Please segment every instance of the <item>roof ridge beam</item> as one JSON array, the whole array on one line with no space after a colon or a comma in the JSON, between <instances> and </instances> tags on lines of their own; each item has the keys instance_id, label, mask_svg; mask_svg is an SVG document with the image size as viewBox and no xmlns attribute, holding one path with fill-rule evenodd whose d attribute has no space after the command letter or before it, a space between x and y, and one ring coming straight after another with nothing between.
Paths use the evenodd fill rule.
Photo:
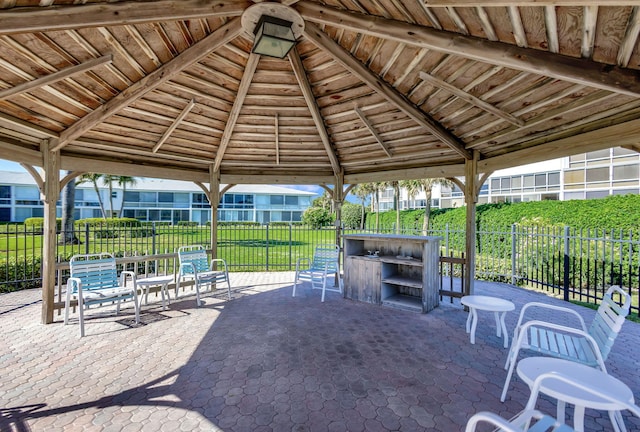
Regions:
<instances>
[{"instance_id":1,"label":"roof ridge beam","mask_svg":"<svg viewBox=\"0 0 640 432\"><path fill-rule=\"evenodd\" d=\"M492 41L445 31L437 30L418 25L390 19L337 9L307 1L302 1L295 7L305 20L358 32L377 37L454 55L485 63L489 63L588 86L634 97L640 97L640 81L637 71L616 66L529 48L524 48L502 42Z\"/></svg>"},{"instance_id":2,"label":"roof ridge beam","mask_svg":"<svg viewBox=\"0 0 640 432\"><path fill-rule=\"evenodd\" d=\"M305 71L303 63L295 46L288 55L290 63L312 117L319 135L324 146L333 170L334 175L338 175L342 170L336 154L332 146L331 140L325 125L324 120L319 107L314 96L311 85Z\"/></svg>"},{"instance_id":3,"label":"roof ridge beam","mask_svg":"<svg viewBox=\"0 0 640 432\"><path fill-rule=\"evenodd\" d=\"M43 86L52 84L56 82L67 78L75 74L87 71L99 66L112 62L113 58L112 53L98 58L94 58L82 63L62 69L56 72L43 76L37 78L31 81L27 81L13 87L0 91L0 100L3 100L11 96L26 92L32 89Z\"/></svg>"},{"instance_id":4,"label":"roof ridge beam","mask_svg":"<svg viewBox=\"0 0 640 432\"><path fill-rule=\"evenodd\" d=\"M82 118L62 132L52 147L52 151L57 151L118 111L127 106L147 93L152 91L178 74L185 68L206 56L211 52L226 44L243 32L240 18L235 18L192 46L188 48L165 64L133 84L110 100Z\"/></svg>"},{"instance_id":5,"label":"roof ridge beam","mask_svg":"<svg viewBox=\"0 0 640 432\"><path fill-rule=\"evenodd\" d=\"M319 28L311 23L307 23L304 32L305 37L320 48L326 51L343 66L408 116L431 132L437 138L466 159L471 159L471 154L457 138L443 126L416 106L408 99L380 77L375 74Z\"/></svg>"},{"instance_id":6,"label":"roof ridge beam","mask_svg":"<svg viewBox=\"0 0 640 432\"><path fill-rule=\"evenodd\" d=\"M213 171L219 171L221 163L229 143L245 99L260 59L260 55L254 53L250 53L233 105L230 111L228 119L224 129L213 166Z\"/></svg>"},{"instance_id":7,"label":"roof ridge beam","mask_svg":"<svg viewBox=\"0 0 640 432\"><path fill-rule=\"evenodd\" d=\"M103 2L79 5L36 7L19 7L0 10L0 35L34 32L38 32L118 25L127 25L166 20L181 20L240 16L247 7L253 3L246 1L222 0L162 0L145 2L135 1L108 3Z\"/></svg>"}]
</instances>

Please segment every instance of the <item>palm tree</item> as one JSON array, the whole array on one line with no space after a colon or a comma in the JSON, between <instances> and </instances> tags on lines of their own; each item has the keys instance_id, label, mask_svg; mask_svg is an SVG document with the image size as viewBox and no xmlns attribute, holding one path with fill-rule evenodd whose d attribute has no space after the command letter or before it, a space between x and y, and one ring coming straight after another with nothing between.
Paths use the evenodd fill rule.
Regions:
<instances>
[{"instance_id":1,"label":"palm tree","mask_svg":"<svg viewBox=\"0 0 640 432\"><path fill-rule=\"evenodd\" d=\"M425 192L425 210L422 230L425 235L428 233L430 223L430 219L432 195L432 190L435 185L438 185L451 187L455 184L449 180L444 178L429 178L425 179L402 181L401 186L407 190L407 193L411 198L423 191Z\"/></svg>"},{"instance_id":2,"label":"palm tree","mask_svg":"<svg viewBox=\"0 0 640 432\"><path fill-rule=\"evenodd\" d=\"M376 219L375 232L379 234L379 211L380 211L379 207L380 199L379 195L381 191L383 191L386 187L384 182L375 182L370 184L373 191L373 195L375 199Z\"/></svg>"},{"instance_id":3,"label":"palm tree","mask_svg":"<svg viewBox=\"0 0 640 432\"><path fill-rule=\"evenodd\" d=\"M394 192L394 197L393 206L396 212L396 234L400 234L400 208L399 204L400 192L400 181L387 181L389 182L384 182L385 188L389 187L393 188Z\"/></svg>"},{"instance_id":4,"label":"palm tree","mask_svg":"<svg viewBox=\"0 0 640 432\"><path fill-rule=\"evenodd\" d=\"M364 229L365 215L365 204L366 198L373 193L372 183L363 183L355 186L350 192L361 199L361 220L360 229Z\"/></svg>"},{"instance_id":5,"label":"palm tree","mask_svg":"<svg viewBox=\"0 0 640 432\"><path fill-rule=\"evenodd\" d=\"M117 181L118 176L107 174L103 174L101 178L102 178L103 184L108 187L109 201L110 206L109 209L109 218L114 218L113 191L113 183Z\"/></svg>"},{"instance_id":6,"label":"palm tree","mask_svg":"<svg viewBox=\"0 0 640 432\"><path fill-rule=\"evenodd\" d=\"M75 198L75 182L72 180L67 183L63 189L61 198L62 204L62 217L61 232L59 242L59 244L79 244L79 241L74 232L74 220ZM67 175L71 173L71 171L67 171Z\"/></svg>"},{"instance_id":7,"label":"palm tree","mask_svg":"<svg viewBox=\"0 0 640 432\"><path fill-rule=\"evenodd\" d=\"M98 181L102 178L103 174L89 173L82 175L76 182L76 186L85 183L91 183L97 196L103 218L106 219L106 213L104 205L98 184Z\"/></svg>"},{"instance_id":8,"label":"palm tree","mask_svg":"<svg viewBox=\"0 0 640 432\"><path fill-rule=\"evenodd\" d=\"M135 177L125 176L117 176L117 183L122 189L122 195L123 193L122 202L118 214L118 218L122 217L123 210L125 201L125 197L127 186L130 185L132 186L136 184L137 181Z\"/></svg>"}]
</instances>

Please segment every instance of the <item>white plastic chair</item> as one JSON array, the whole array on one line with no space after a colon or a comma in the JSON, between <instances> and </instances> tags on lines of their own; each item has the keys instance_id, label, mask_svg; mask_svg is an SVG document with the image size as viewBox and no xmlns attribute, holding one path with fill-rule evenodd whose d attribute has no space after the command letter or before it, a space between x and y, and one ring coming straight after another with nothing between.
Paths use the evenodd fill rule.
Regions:
<instances>
[{"instance_id":1,"label":"white plastic chair","mask_svg":"<svg viewBox=\"0 0 640 432\"><path fill-rule=\"evenodd\" d=\"M558 422L557 420L536 410L525 410L510 420L506 420L498 415L491 412L480 412L472 416L469 420L466 426L465 432L475 432L478 424L485 422L495 427L494 431L511 432L521 432L525 431L532 432L575 432L572 428L563 423Z\"/></svg>"},{"instance_id":2,"label":"white plastic chair","mask_svg":"<svg viewBox=\"0 0 640 432\"><path fill-rule=\"evenodd\" d=\"M80 337L85 336L84 321L84 311L93 305L102 306L116 302L116 315L119 314L121 301L130 299L134 301L135 315L135 322L139 324L139 303L137 298L136 277L135 272L125 271L121 272L120 281L117 274L116 261L113 255L106 253L98 254L74 255L70 261L70 270L71 276L68 280L67 285L65 308L64 324L68 325L71 298L77 298L80 329ZM126 286L126 276L132 277L132 286Z\"/></svg>"},{"instance_id":3,"label":"white plastic chair","mask_svg":"<svg viewBox=\"0 0 640 432\"><path fill-rule=\"evenodd\" d=\"M207 254L203 247L198 245L180 247L178 251L179 262L180 262L175 294L177 298L180 285L182 280L190 278L194 280L196 291L196 297L197 307L201 306L200 293L200 286L208 284L212 287L216 283L226 282L228 293L228 299L231 300L231 291L228 270L225 260L221 259L212 259L209 264ZM217 266L221 266L221 269L213 269Z\"/></svg>"},{"instance_id":4,"label":"white plastic chair","mask_svg":"<svg viewBox=\"0 0 640 432\"><path fill-rule=\"evenodd\" d=\"M640 418L640 407L626 400L622 400L599 387L598 383L590 383L578 381L556 372L552 372L539 375L532 385L530 397L523 411L510 420L506 420L492 412L479 412L470 418L464 432L476 432L476 426L481 422L486 422L496 427L495 431L516 432L571 432L575 430L564 424L563 420L555 419L536 410L535 408L540 390L543 384L551 380L561 381L564 385L572 387L612 402L619 406L621 410L628 410L636 416ZM620 411L609 413L615 431L627 431Z\"/></svg>"},{"instance_id":5,"label":"white plastic chair","mask_svg":"<svg viewBox=\"0 0 640 432\"><path fill-rule=\"evenodd\" d=\"M318 245L315 249L314 255L312 259L306 258L301 258L297 260L292 296L295 298L296 288L299 281L310 281L313 289L322 289L321 302L325 301L325 291L343 292L343 286L339 271L339 256L340 250L337 245ZM338 282L338 286L327 287L327 277L336 275Z\"/></svg>"},{"instance_id":6,"label":"white plastic chair","mask_svg":"<svg viewBox=\"0 0 640 432\"><path fill-rule=\"evenodd\" d=\"M605 294L589 329L587 329L583 319L576 311L568 308L535 302L525 304L522 309L515 329L511 347L504 368L508 370L500 400L504 402L520 350L525 349L541 354L582 363L593 367L597 367L606 372L605 361L622 326L629 312L631 297L618 286L611 286ZM538 320L525 321L526 311L533 308L541 308L554 311L554 313L566 313L576 318L580 327L571 327ZM618 305L612 298L613 293L618 293L622 301L622 305Z\"/></svg>"}]
</instances>

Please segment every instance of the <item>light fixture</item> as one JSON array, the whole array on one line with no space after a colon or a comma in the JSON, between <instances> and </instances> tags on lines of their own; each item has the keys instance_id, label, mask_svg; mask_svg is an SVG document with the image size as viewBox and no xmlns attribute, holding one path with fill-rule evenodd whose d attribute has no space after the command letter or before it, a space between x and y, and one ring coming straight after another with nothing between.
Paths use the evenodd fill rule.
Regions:
<instances>
[{"instance_id":1,"label":"light fixture","mask_svg":"<svg viewBox=\"0 0 640 432\"><path fill-rule=\"evenodd\" d=\"M292 22L282 19L266 15L262 15L259 20L254 31L255 39L252 52L258 54L278 58L284 58L294 46L296 42L295 36L292 30Z\"/></svg>"}]
</instances>

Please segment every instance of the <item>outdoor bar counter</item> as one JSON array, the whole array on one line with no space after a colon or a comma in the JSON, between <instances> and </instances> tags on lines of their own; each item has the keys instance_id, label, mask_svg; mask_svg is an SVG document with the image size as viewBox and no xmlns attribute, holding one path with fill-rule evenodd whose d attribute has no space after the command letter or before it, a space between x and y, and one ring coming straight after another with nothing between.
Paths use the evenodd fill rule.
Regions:
<instances>
[{"instance_id":1,"label":"outdoor bar counter","mask_svg":"<svg viewBox=\"0 0 640 432\"><path fill-rule=\"evenodd\" d=\"M440 237L395 235L354 234L344 236L344 296L349 299L424 313L428 312L439 305L439 265Z\"/></svg>"}]
</instances>

